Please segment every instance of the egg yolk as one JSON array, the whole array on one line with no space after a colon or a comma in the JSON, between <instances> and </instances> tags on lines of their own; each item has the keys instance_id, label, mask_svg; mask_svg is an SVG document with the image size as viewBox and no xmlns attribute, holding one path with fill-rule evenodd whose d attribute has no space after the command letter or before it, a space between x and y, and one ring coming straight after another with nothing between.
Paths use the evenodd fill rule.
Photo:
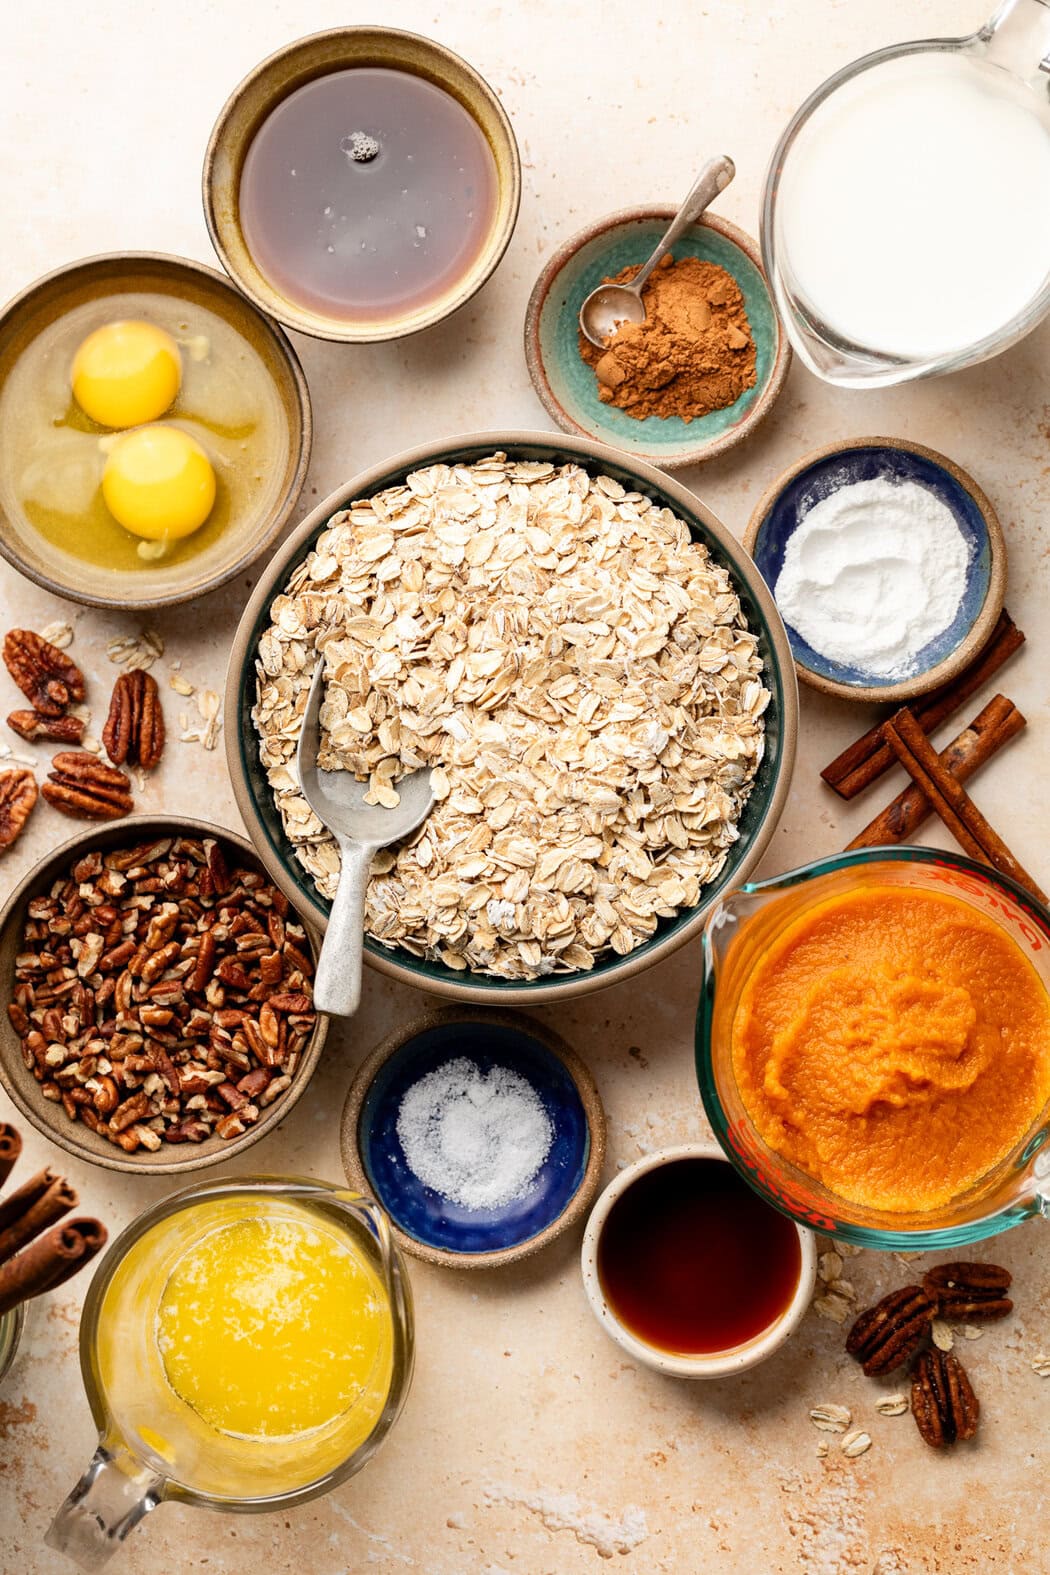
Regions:
<instances>
[{"instance_id":1,"label":"egg yolk","mask_svg":"<svg viewBox=\"0 0 1050 1575\"><path fill-rule=\"evenodd\" d=\"M170 408L180 389L182 370L178 345L166 331L147 322L126 320L106 324L89 335L78 347L72 365L72 391L77 404L94 422L112 428L129 427L155 421Z\"/></svg>"},{"instance_id":2,"label":"egg yolk","mask_svg":"<svg viewBox=\"0 0 1050 1575\"><path fill-rule=\"evenodd\" d=\"M216 496L216 480L212 465L205 451L192 437L176 427L160 425L143 427L120 435L112 444L103 473L102 490L107 507L120 524L138 536L154 541L183 538L199 528L210 514Z\"/></svg>"}]
</instances>

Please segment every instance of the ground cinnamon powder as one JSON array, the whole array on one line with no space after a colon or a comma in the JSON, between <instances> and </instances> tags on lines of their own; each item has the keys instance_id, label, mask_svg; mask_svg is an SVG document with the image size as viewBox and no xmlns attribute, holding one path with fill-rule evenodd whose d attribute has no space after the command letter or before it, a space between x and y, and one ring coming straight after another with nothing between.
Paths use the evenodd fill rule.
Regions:
<instances>
[{"instance_id":1,"label":"ground cinnamon powder","mask_svg":"<svg viewBox=\"0 0 1050 1575\"><path fill-rule=\"evenodd\" d=\"M602 402L613 404L635 418L676 416L687 422L734 404L741 394L756 383L756 351L740 287L725 269L690 255L674 262L668 253L641 292L647 315L644 325L623 324L600 351L580 335L580 353L595 371ZM603 283L628 284L639 268L631 265Z\"/></svg>"}]
</instances>

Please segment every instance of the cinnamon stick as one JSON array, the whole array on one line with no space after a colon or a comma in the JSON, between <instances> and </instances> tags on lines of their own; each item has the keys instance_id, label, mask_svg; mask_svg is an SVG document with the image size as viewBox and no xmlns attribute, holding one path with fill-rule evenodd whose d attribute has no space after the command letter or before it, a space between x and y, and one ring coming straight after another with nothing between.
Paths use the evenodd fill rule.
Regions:
<instances>
[{"instance_id":1,"label":"cinnamon stick","mask_svg":"<svg viewBox=\"0 0 1050 1575\"><path fill-rule=\"evenodd\" d=\"M0 1317L22 1302L61 1285L95 1256L106 1242L107 1234L103 1225L95 1219L77 1219L54 1227L0 1267Z\"/></svg>"},{"instance_id":2,"label":"cinnamon stick","mask_svg":"<svg viewBox=\"0 0 1050 1575\"><path fill-rule=\"evenodd\" d=\"M20 1155L22 1147L21 1137L17 1129L7 1122L2 1122L0 1126L0 1188L5 1183Z\"/></svg>"},{"instance_id":3,"label":"cinnamon stick","mask_svg":"<svg viewBox=\"0 0 1050 1575\"><path fill-rule=\"evenodd\" d=\"M954 678L914 703L911 710L923 733L930 735L997 672L1026 640L1004 608L988 643L970 665ZM893 764L894 755L882 736L882 725L878 724L842 752L821 773L823 780L842 798L850 800L880 777Z\"/></svg>"},{"instance_id":4,"label":"cinnamon stick","mask_svg":"<svg viewBox=\"0 0 1050 1575\"><path fill-rule=\"evenodd\" d=\"M998 694L939 755L940 764L956 781L964 782L1026 726L1024 715L1005 696ZM904 790L846 845L848 850L910 841L918 829L932 812L929 801L919 787L912 783Z\"/></svg>"},{"instance_id":5,"label":"cinnamon stick","mask_svg":"<svg viewBox=\"0 0 1050 1575\"><path fill-rule=\"evenodd\" d=\"M45 1168L0 1203L0 1264L9 1258L29 1241L75 1207L78 1201L77 1195L68 1182Z\"/></svg>"},{"instance_id":6,"label":"cinnamon stick","mask_svg":"<svg viewBox=\"0 0 1050 1575\"><path fill-rule=\"evenodd\" d=\"M1045 894L1012 853L961 785L944 770L935 752L912 713L905 707L882 726L886 742L962 847L971 857L1008 875L1044 904L1047 900Z\"/></svg>"}]
</instances>

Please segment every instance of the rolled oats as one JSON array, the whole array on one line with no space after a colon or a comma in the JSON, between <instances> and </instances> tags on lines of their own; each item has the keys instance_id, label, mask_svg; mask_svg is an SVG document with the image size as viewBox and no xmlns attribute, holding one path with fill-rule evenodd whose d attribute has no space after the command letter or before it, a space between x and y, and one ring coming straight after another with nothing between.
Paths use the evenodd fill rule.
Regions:
<instances>
[{"instance_id":1,"label":"rolled oats","mask_svg":"<svg viewBox=\"0 0 1050 1575\"><path fill-rule=\"evenodd\" d=\"M339 876L339 850L300 794L293 757L317 656L327 668L321 763L369 780L369 802L394 805L398 777L419 767L433 768L438 802L416 837L375 861L368 893L365 928L383 945L504 978L519 979L590 969L601 953L628 954L680 909L695 906L725 863L764 748L762 663L730 577L671 511L575 466L512 462L498 452L470 466L434 465L336 515L275 601L258 649L256 721L267 778L297 856L325 897L333 896Z\"/></svg>"}]
</instances>

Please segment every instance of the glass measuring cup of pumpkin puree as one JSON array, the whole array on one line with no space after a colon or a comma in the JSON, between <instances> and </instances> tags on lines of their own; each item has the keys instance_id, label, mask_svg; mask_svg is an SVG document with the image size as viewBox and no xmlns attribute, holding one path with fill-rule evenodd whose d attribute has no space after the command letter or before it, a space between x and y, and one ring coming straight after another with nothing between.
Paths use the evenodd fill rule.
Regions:
<instances>
[{"instance_id":1,"label":"glass measuring cup of pumpkin puree","mask_svg":"<svg viewBox=\"0 0 1050 1575\"><path fill-rule=\"evenodd\" d=\"M100 1566L148 1511L167 1498L229 1512L274 1511L322 1494L364 1466L397 1418L407 1393L414 1358L411 1301L403 1264L379 1206L357 1194L304 1179L246 1178L197 1185L143 1213L109 1248L90 1287L81 1322L81 1370L100 1439L95 1456L53 1521L46 1542L89 1570Z\"/></svg>"},{"instance_id":2,"label":"glass measuring cup of pumpkin puree","mask_svg":"<svg viewBox=\"0 0 1050 1575\"><path fill-rule=\"evenodd\" d=\"M902 845L834 855L772 879L744 885L714 906L703 938L704 978L696 1025L696 1066L704 1108L725 1154L758 1192L798 1223L874 1249L935 1250L981 1241L1050 1208L1050 913L1010 878L958 854ZM821 968L828 968L826 915L889 892L931 900L926 933L922 914L894 952L893 931L883 958L861 951L863 927L844 928L831 964L833 989L822 999L815 965L809 986L802 975L824 937ZM765 990L763 1034L773 1027L764 1081L754 1078L740 1047L755 1046L755 981ZM815 1138L831 1131L825 1122L851 1128L852 1149L838 1141L836 1187L807 1156L835 1151ZM812 1048L799 1039L799 1024L822 1039L806 1072L814 1098L804 1102L785 1090L802 1086L785 1056L805 1056ZM960 957L989 1002L983 1022L980 1002L971 1028ZM907 1198L918 1177L931 1201ZM785 1114L785 1127L770 1119L771 1104ZM868 1034L875 1040L875 1058L868 1066Z\"/></svg>"}]
</instances>

